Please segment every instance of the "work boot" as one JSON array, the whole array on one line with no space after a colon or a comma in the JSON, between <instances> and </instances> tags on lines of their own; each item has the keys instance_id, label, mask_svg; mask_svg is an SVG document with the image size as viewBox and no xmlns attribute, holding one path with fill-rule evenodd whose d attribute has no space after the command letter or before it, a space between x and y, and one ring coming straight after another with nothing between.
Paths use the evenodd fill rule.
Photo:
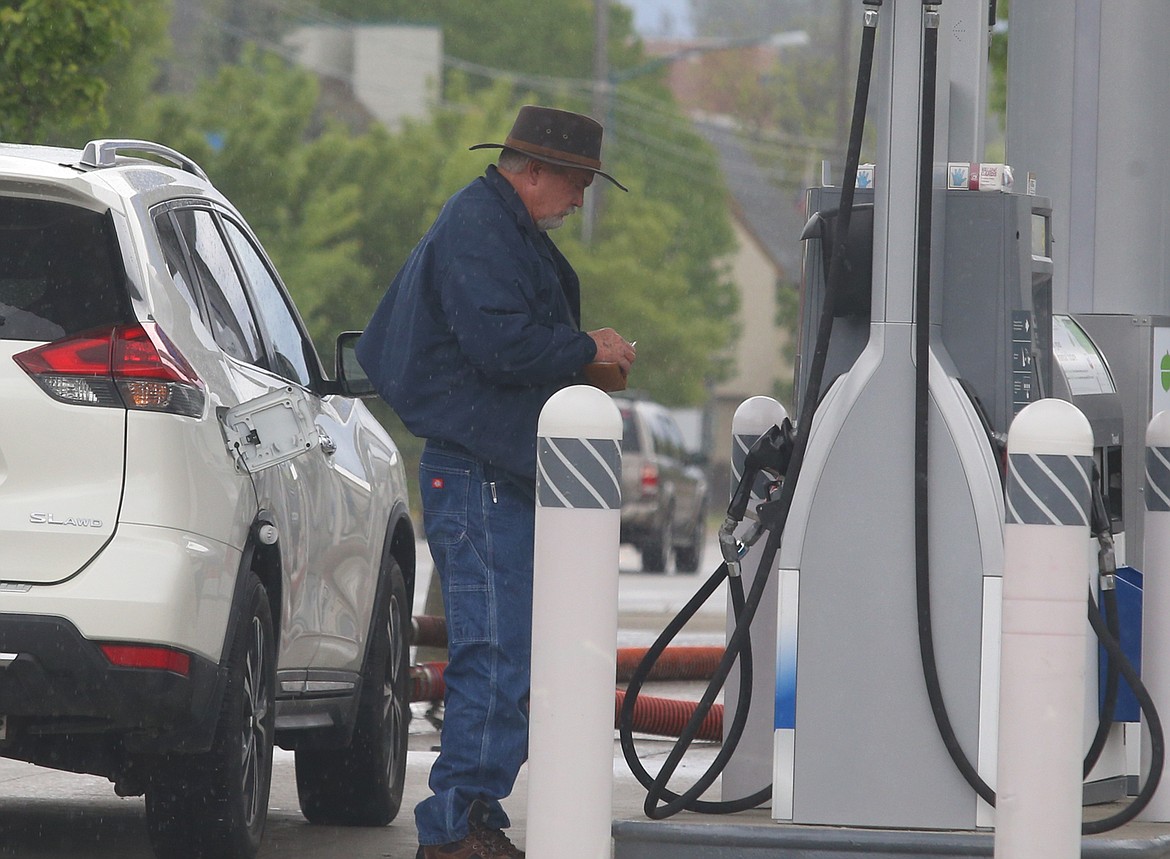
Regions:
<instances>
[{"instance_id":1,"label":"work boot","mask_svg":"<svg viewBox=\"0 0 1170 859\"><path fill-rule=\"evenodd\" d=\"M461 840L442 845L419 846L415 859L524 859L525 854L516 848L501 830L473 828L471 832Z\"/></svg>"},{"instance_id":2,"label":"work boot","mask_svg":"<svg viewBox=\"0 0 1170 859\"><path fill-rule=\"evenodd\" d=\"M503 831L483 828L475 830L480 837L489 844L494 851L493 856L499 859L525 859L525 853L517 848Z\"/></svg>"}]
</instances>

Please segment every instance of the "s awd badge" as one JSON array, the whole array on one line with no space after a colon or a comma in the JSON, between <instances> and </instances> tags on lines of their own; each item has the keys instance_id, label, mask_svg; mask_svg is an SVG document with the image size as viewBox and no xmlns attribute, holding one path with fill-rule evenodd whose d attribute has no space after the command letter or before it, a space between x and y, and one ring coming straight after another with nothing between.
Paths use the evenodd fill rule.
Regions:
<instances>
[{"instance_id":1,"label":"s awd badge","mask_svg":"<svg viewBox=\"0 0 1170 859\"><path fill-rule=\"evenodd\" d=\"M103 520L86 517L60 517L52 513L34 512L29 515L29 524L63 526L85 528L103 528Z\"/></svg>"}]
</instances>

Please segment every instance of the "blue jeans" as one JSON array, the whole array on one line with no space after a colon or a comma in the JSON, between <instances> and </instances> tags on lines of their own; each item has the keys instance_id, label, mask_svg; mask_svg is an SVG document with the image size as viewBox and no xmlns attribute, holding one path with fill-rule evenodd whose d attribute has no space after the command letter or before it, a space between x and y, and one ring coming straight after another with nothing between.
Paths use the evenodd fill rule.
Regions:
<instances>
[{"instance_id":1,"label":"blue jeans","mask_svg":"<svg viewBox=\"0 0 1170 859\"><path fill-rule=\"evenodd\" d=\"M429 784L433 794L418 804L415 814L420 845L437 845L459 840L467 835L472 821L487 828L504 829L511 824L499 801L511 793L519 769L527 758L534 530L534 500L475 457L428 442L420 461L420 482L426 536L442 586L448 630L448 664L444 675L446 691L441 750L431 770Z\"/></svg>"}]
</instances>

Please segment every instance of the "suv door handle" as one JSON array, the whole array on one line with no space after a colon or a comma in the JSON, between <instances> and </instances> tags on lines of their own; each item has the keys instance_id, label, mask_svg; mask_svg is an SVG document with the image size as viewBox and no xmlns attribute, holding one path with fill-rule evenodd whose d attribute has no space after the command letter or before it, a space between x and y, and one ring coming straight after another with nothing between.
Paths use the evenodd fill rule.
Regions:
<instances>
[{"instance_id":1,"label":"suv door handle","mask_svg":"<svg viewBox=\"0 0 1170 859\"><path fill-rule=\"evenodd\" d=\"M319 431L319 441L320 447L325 455L330 456L336 453L337 448L337 444L329 435L322 431Z\"/></svg>"}]
</instances>

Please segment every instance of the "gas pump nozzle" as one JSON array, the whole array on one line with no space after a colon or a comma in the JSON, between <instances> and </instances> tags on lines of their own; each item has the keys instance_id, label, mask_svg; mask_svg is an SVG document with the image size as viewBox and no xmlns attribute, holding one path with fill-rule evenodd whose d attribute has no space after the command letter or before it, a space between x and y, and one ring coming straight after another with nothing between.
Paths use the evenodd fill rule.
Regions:
<instances>
[{"instance_id":1,"label":"gas pump nozzle","mask_svg":"<svg viewBox=\"0 0 1170 859\"><path fill-rule=\"evenodd\" d=\"M787 417L780 425L774 425L754 442L745 457L742 476L730 503L725 520L719 531L719 545L730 576L738 576L740 572L739 560L747 546L756 541L762 529L759 521L745 542L734 537L734 531L746 514L757 476L762 472L768 473L777 481L782 479L787 469L795 441L795 428Z\"/></svg>"},{"instance_id":2,"label":"gas pump nozzle","mask_svg":"<svg viewBox=\"0 0 1170 859\"><path fill-rule=\"evenodd\" d=\"M1098 466L1094 464L1091 485L1091 531L1098 542L1098 568L1101 589L1113 589L1115 585L1115 577L1117 568L1114 544L1110 520L1100 488L1100 474Z\"/></svg>"}]
</instances>

